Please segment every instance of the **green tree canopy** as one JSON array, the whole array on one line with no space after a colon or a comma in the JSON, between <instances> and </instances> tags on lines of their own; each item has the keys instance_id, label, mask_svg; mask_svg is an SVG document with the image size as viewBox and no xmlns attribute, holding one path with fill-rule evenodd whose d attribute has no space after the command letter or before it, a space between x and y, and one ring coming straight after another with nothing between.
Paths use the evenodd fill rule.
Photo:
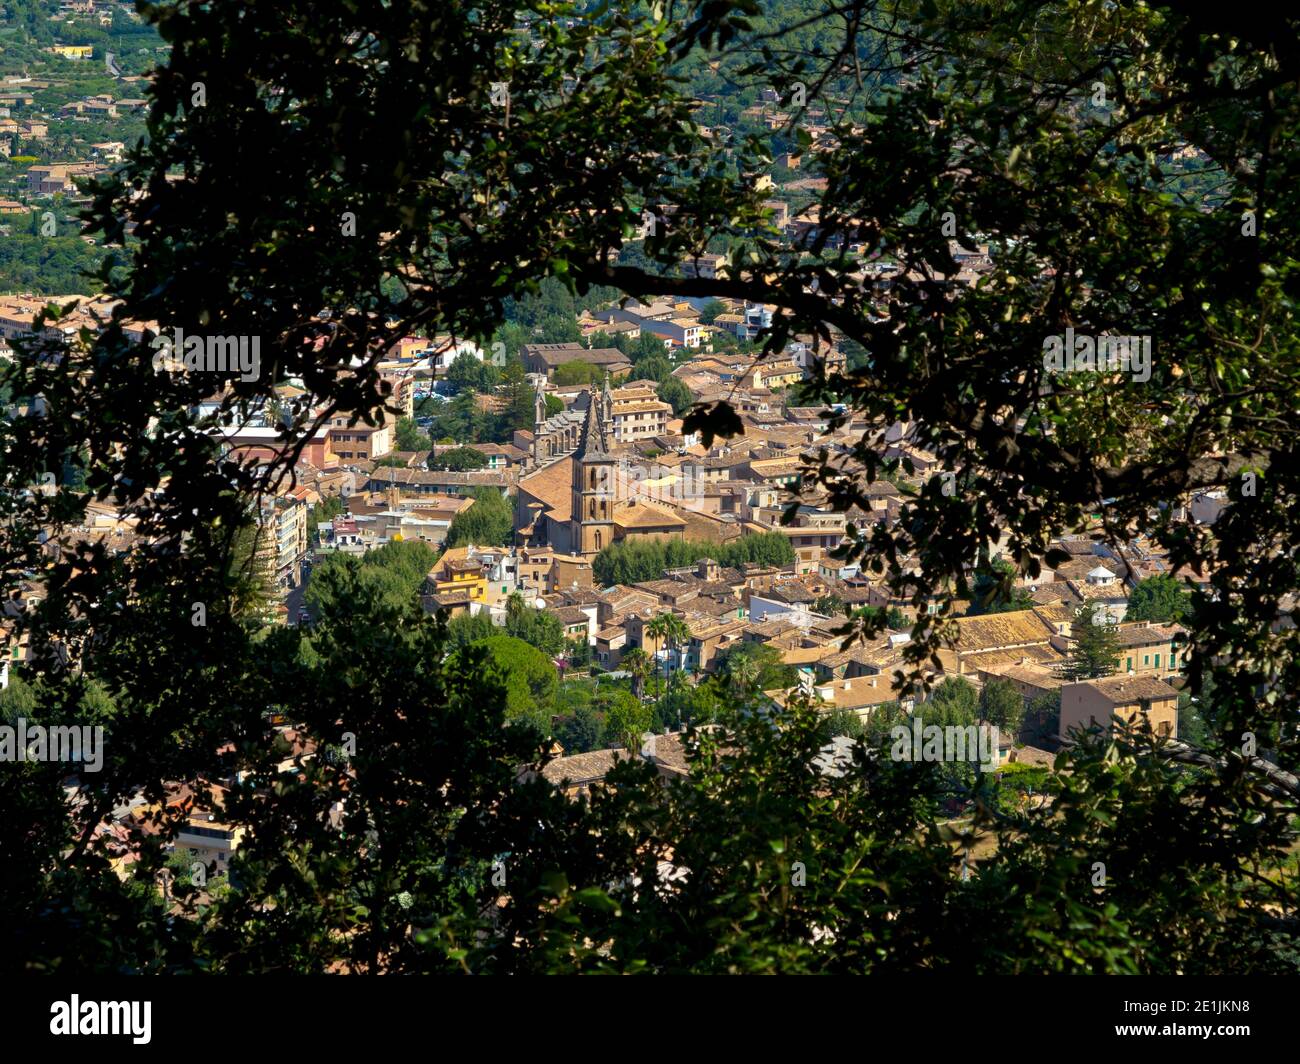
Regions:
<instances>
[{"instance_id":1,"label":"green tree canopy","mask_svg":"<svg viewBox=\"0 0 1300 1064\"><path fill-rule=\"evenodd\" d=\"M659 400L672 406L674 416L679 416L692 405L694 398L687 386L677 379L670 376L660 382L656 393Z\"/></svg>"},{"instance_id":2,"label":"green tree canopy","mask_svg":"<svg viewBox=\"0 0 1300 1064\"><path fill-rule=\"evenodd\" d=\"M419 451L428 450L431 446L430 440L419 428L413 419L407 418L400 418L396 424L395 435L396 449L403 451Z\"/></svg>"},{"instance_id":3,"label":"green tree canopy","mask_svg":"<svg viewBox=\"0 0 1300 1064\"><path fill-rule=\"evenodd\" d=\"M1071 644L1070 653L1063 669L1064 675L1075 681L1109 676L1117 670L1119 655L1118 642L1114 627L1105 614L1105 607L1094 602L1078 608L1071 626Z\"/></svg>"},{"instance_id":4,"label":"green tree canopy","mask_svg":"<svg viewBox=\"0 0 1300 1064\"><path fill-rule=\"evenodd\" d=\"M604 380L604 371L596 365L580 360L576 360L563 363L556 367L552 379L557 386L566 386L599 383Z\"/></svg>"},{"instance_id":5,"label":"green tree canopy","mask_svg":"<svg viewBox=\"0 0 1300 1064\"><path fill-rule=\"evenodd\" d=\"M1164 622L1181 622L1191 609L1191 597L1186 587L1176 578L1167 574L1158 574L1139 581L1130 594L1125 615L1125 621L1146 620Z\"/></svg>"},{"instance_id":6,"label":"green tree canopy","mask_svg":"<svg viewBox=\"0 0 1300 1064\"><path fill-rule=\"evenodd\" d=\"M467 471L485 468L490 464L490 460L483 452L472 447L458 447L430 456L427 463L431 470Z\"/></svg>"},{"instance_id":7,"label":"green tree canopy","mask_svg":"<svg viewBox=\"0 0 1300 1064\"><path fill-rule=\"evenodd\" d=\"M514 515L510 502L494 487L470 489L469 495L474 499L473 505L455 515L449 527L445 543L449 548L471 544L482 546L498 546L509 545L513 540Z\"/></svg>"},{"instance_id":8,"label":"green tree canopy","mask_svg":"<svg viewBox=\"0 0 1300 1064\"><path fill-rule=\"evenodd\" d=\"M558 686L558 674L554 665L547 656L521 639L502 634L490 636L454 652L453 658L469 667L485 666L501 678L505 686L505 715L508 720L527 719L536 725L543 734L549 734L551 727L550 721Z\"/></svg>"}]
</instances>

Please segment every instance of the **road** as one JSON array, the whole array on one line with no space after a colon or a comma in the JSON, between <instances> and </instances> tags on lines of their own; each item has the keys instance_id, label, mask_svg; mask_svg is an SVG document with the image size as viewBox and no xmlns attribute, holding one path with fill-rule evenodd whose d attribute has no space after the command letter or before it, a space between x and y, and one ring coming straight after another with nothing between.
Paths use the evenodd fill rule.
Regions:
<instances>
[{"instance_id":1,"label":"road","mask_svg":"<svg viewBox=\"0 0 1300 1064\"><path fill-rule=\"evenodd\" d=\"M288 608L288 624L296 625L299 611L303 606L305 593L310 577L309 572L302 576L299 585L291 590L288 594L285 601Z\"/></svg>"}]
</instances>

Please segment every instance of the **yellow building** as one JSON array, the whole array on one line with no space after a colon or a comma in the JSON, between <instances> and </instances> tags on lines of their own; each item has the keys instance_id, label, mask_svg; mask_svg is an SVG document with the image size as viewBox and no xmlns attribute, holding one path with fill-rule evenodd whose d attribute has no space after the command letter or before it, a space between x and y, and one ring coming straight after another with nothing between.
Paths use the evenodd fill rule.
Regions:
<instances>
[{"instance_id":1,"label":"yellow building","mask_svg":"<svg viewBox=\"0 0 1300 1064\"><path fill-rule=\"evenodd\" d=\"M181 852L188 851L189 855L206 866L215 864L215 874L224 874L228 869L229 863L242 841L245 832L245 828L216 821L214 814L206 812L196 812L191 814L176 836L175 843L176 849Z\"/></svg>"},{"instance_id":2,"label":"yellow building","mask_svg":"<svg viewBox=\"0 0 1300 1064\"><path fill-rule=\"evenodd\" d=\"M54 45L47 50L64 58L74 60L89 59L93 57L94 46L59 45Z\"/></svg>"},{"instance_id":3,"label":"yellow building","mask_svg":"<svg viewBox=\"0 0 1300 1064\"><path fill-rule=\"evenodd\" d=\"M436 567L429 574L427 580L431 593L439 596L451 593L468 593L468 601L481 602L485 600L488 587L488 581L481 561L469 558L469 547L450 548L440 559Z\"/></svg>"}]
</instances>

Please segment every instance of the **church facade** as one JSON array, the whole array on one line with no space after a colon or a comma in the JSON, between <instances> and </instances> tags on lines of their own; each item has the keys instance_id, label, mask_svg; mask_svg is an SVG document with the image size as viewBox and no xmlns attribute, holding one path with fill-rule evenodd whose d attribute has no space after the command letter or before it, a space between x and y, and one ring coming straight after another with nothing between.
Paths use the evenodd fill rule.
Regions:
<instances>
[{"instance_id":1,"label":"church facade","mask_svg":"<svg viewBox=\"0 0 1300 1064\"><path fill-rule=\"evenodd\" d=\"M681 538L687 523L669 508L630 497L629 454L614 432L615 402L607 381L603 389L593 386L581 400L584 406L546 418L544 396L539 389L533 451L535 469L519 482L516 525L525 544L552 547L556 552L590 559L615 542L633 536Z\"/></svg>"}]
</instances>

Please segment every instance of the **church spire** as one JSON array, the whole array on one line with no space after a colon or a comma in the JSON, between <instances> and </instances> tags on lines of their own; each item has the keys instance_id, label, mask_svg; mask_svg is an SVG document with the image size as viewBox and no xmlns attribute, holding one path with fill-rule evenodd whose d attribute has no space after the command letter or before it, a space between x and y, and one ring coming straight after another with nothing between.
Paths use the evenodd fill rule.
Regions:
<instances>
[{"instance_id":1,"label":"church spire","mask_svg":"<svg viewBox=\"0 0 1300 1064\"><path fill-rule=\"evenodd\" d=\"M578 449L574 457L580 461L589 458L606 458L610 451L607 416L602 399L593 383L590 394Z\"/></svg>"},{"instance_id":2,"label":"church spire","mask_svg":"<svg viewBox=\"0 0 1300 1064\"><path fill-rule=\"evenodd\" d=\"M535 426L539 427L547 420L546 413L546 406L544 390L544 386L539 380L535 396Z\"/></svg>"}]
</instances>

